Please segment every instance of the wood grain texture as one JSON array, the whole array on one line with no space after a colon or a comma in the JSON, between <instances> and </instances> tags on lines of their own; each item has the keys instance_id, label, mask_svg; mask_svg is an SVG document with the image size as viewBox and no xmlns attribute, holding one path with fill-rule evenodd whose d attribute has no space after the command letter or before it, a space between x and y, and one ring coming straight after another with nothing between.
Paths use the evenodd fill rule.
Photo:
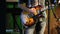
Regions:
<instances>
[{"instance_id":1,"label":"wood grain texture","mask_svg":"<svg viewBox=\"0 0 60 34\"><path fill-rule=\"evenodd\" d=\"M60 30L55 29L58 27L60 28L60 22L56 21L56 17L55 19L54 16L51 10L50 13L50 34L58 34L58 30L59 32ZM60 17L60 6L56 8L56 12L55 12L58 17ZM45 34L48 34L48 25L47 25L45 30ZM48 15L48 10L47 13Z\"/></svg>"}]
</instances>

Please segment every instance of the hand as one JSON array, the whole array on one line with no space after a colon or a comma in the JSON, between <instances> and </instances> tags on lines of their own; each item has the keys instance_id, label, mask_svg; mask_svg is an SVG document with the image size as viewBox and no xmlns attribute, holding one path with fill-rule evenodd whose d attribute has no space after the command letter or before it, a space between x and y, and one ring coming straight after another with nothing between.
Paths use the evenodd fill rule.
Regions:
<instances>
[{"instance_id":1,"label":"hand","mask_svg":"<svg viewBox=\"0 0 60 34\"><path fill-rule=\"evenodd\" d=\"M36 9L37 10L41 10L42 6L40 5L39 5L35 7Z\"/></svg>"},{"instance_id":2,"label":"hand","mask_svg":"<svg viewBox=\"0 0 60 34\"><path fill-rule=\"evenodd\" d=\"M29 12L34 13L32 14L37 15L37 12L35 8L31 8L30 10L29 8Z\"/></svg>"},{"instance_id":3,"label":"hand","mask_svg":"<svg viewBox=\"0 0 60 34\"><path fill-rule=\"evenodd\" d=\"M33 13L37 11L36 10L35 8L32 8L28 10Z\"/></svg>"}]
</instances>

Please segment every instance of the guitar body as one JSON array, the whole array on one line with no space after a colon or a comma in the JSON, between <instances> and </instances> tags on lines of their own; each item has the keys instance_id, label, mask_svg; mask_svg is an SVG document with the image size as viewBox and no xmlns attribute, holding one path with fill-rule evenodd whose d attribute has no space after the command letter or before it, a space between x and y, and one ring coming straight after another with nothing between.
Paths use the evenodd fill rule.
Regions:
<instances>
[{"instance_id":1,"label":"guitar body","mask_svg":"<svg viewBox=\"0 0 60 34\"><path fill-rule=\"evenodd\" d=\"M22 23L24 26L25 28L26 26L29 27L33 26L36 22L36 20L31 16L33 16L30 12L24 11L21 13L21 17Z\"/></svg>"}]
</instances>

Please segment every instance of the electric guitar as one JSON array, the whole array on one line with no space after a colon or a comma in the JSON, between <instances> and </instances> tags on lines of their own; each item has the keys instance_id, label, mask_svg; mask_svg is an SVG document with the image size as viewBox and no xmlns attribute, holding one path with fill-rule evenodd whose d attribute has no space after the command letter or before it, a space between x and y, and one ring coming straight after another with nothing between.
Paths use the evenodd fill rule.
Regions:
<instances>
[{"instance_id":1,"label":"electric guitar","mask_svg":"<svg viewBox=\"0 0 60 34\"><path fill-rule=\"evenodd\" d=\"M39 9L40 11L42 7L40 6L35 6L34 8L30 8L31 11L32 9L33 13L31 13L28 11L29 12L25 11L21 12L24 14L22 15L28 15L25 17L24 18L26 22L22 23L25 25L23 26L28 26L28 27L32 26L37 23L37 21L38 15L39 15L43 16L40 14L38 14L38 11Z\"/></svg>"}]
</instances>

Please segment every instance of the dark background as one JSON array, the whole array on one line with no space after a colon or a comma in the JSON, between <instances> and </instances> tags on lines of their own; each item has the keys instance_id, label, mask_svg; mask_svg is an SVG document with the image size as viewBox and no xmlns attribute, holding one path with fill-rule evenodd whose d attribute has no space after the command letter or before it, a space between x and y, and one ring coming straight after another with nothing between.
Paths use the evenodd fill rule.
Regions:
<instances>
[{"instance_id":1,"label":"dark background","mask_svg":"<svg viewBox=\"0 0 60 34\"><path fill-rule=\"evenodd\" d=\"M6 24L5 17L6 14L5 9L6 9L5 4L5 0L0 0L0 34L5 34L5 22Z\"/></svg>"}]
</instances>

